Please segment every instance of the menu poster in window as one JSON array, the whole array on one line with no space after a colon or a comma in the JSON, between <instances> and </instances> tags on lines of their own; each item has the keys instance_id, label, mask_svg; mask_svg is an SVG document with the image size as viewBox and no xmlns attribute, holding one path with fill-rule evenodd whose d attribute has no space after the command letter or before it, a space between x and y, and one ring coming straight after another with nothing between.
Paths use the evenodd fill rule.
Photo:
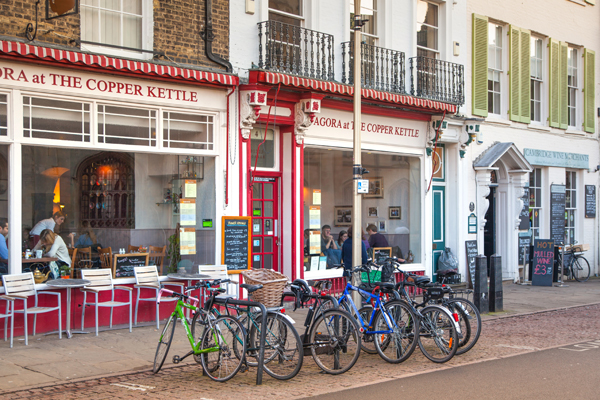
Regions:
<instances>
[{"instance_id":1,"label":"menu poster in window","mask_svg":"<svg viewBox=\"0 0 600 400\"><path fill-rule=\"evenodd\" d=\"M548 240L536 239L534 243L532 270L532 286L552 286L554 258L554 240Z\"/></svg>"},{"instance_id":2,"label":"menu poster in window","mask_svg":"<svg viewBox=\"0 0 600 400\"><path fill-rule=\"evenodd\" d=\"M524 187L524 194L522 198L523 200L523 207L519 215L520 220L519 229L522 231L530 229L529 208L529 187Z\"/></svg>"},{"instance_id":3,"label":"menu poster in window","mask_svg":"<svg viewBox=\"0 0 600 400\"><path fill-rule=\"evenodd\" d=\"M222 216L222 230L221 234L222 248L222 257L221 264L227 265L228 273L235 273L239 271L251 269L251 253L252 233L250 229L251 221L251 217Z\"/></svg>"},{"instance_id":4,"label":"menu poster in window","mask_svg":"<svg viewBox=\"0 0 600 400\"><path fill-rule=\"evenodd\" d=\"M565 232L565 214L566 192L566 186L554 184L551 187L551 195L550 204L551 208L550 225L550 238L558 245L564 244Z\"/></svg>"},{"instance_id":5,"label":"menu poster in window","mask_svg":"<svg viewBox=\"0 0 600 400\"><path fill-rule=\"evenodd\" d=\"M309 234L309 253L312 254L320 254L321 252L321 236L320 231L310 231Z\"/></svg>"},{"instance_id":6,"label":"menu poster in window","mask_svg":"<svg viewBox=\"0 0 600 400\"><path fill-rule=\"evenodd\" d=\"M316 189L314 190L313 191L313 205L321 205L321 190Z\"/></svg>"},{"instance_id":7,"label":"menu poster in window","mask_svg":"<svg viewBox=\"0 0 600 400\"><path fill-rule=\"evenodd\" d=\"M470 240L465 242L467 267L469 272L470 281L471 283L470 287L473 287L474 280L475 280L476 258L478 251L477 244L477 240Z\"/></svg>"},{"instance_id":8,"label":"menu poster in window","mask_svg":"<svg viewBox=\"0 0 600 400\"><path fill-rule=\"evenodd\" d=\"M196 235L195 228L180 228L180 255L191 255L196 254Z\"/></svg>"},{"instance_id":9,"label":"menu poster in window","mask_svg":"<svg viewBox=\"0 0 600 400\"><path fill-rule=\"evenodd\" d=\"M320 216L321 214L320 210L320 206L310 206L309 209L309 229L320 229L320 224L321 220Z\"/></svg>"},{"instance_id":10,"label":"menu poster in window","mask_svg":"<svg viewBox=\"0 0 600 400\"><path fill-rule=\"evenodd\" d=\"M196 198L197 196L197 184L196 180L185 180L184 193L184 197L187 198Z\"/></svg>"},{"instance_id":11,"label":"menu poster in window","mask_svg":"<svg viewBox=\"0 0 600 400\"><path fill-rule=\"evenodd\" d=\"M127 253L125 254L114 254L113 259L113 277L116 278L130 277L134 277L134 267L146 266L148 265L149 253Z\"/></svg>"},{"instance_id":12,"label":"menu poster in window","mask_svg":"<svg viewBox=\"0 0 600 400\"><path fill-rule=\"evenodd\" d=\"M180 199L180 224L183 226L196 226L196 199Z\"/></svg>"},{"instance_id":13,"label":"menu poster in window","mask_svg":"<svg viewBox=\"0 0 600 400\"><path fill-rule=\"evenodd\" d=\"M596 218L596 187L593 185L585 185L585 218Z\"/></svg>"}]
</instances>

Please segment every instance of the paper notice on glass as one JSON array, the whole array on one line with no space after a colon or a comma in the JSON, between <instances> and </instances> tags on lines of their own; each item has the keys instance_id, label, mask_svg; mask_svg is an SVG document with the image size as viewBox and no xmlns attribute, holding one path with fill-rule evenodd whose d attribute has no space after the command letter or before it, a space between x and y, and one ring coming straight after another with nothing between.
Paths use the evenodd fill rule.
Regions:
<instances>
[{"instance_id":1,"label":"paper notice on glass","mask_svg":"<svg viewBox=\"0 0 600 400\"><path fill-rule=\"evenodd\" d=\"M315 189L314 191L313 189L313 205L320 205L321 203L321 190L319 190Z\"/></svg>"},{"instance_id":2,"label":"paper notice on glass","mask_svg":"<svg viewBox=\"0 0 600 400\"><path fill-rule=\"evenodd\" d=\"M194 180L185 180L185 184L184 195L185 198L196 198L197 196L197 182Z\"/></svg>"},{"instance_id":3,"label":"paper notice on glass","mask_svg":"<svg viewBox=\"0 0 600 400\"><path fill-rule=\"evenodd\" d=\"M318 269L320 256L312 256L310 262L310 271L317 271Z\"/></svg>"},{"instance_id":4,"label":"paper notice on glass","mask_svg":"<svg viewBox=\"0 0 600 400\"><path fill-rule=\"evenodd\" d=\"M196 226L196 199L180 199L180 224L183 226Z\"/></svg>"},{"instance_id":5,"label":"paper notice on glass","mask_svg":"<svg viewBox=\"0 0 600 400\"><path fill-rule=\"evenodd\" d=\"M180 255L191 255L196 254L196 233L194 228L180 228Z\"/></svg>"},{"instance_id":6,"label":"paper notice on glass","mask_svg":"<svg viewBox=\"0 0 600 400\"><path fill-rule=\"evenodd\" d=\"M312 254L320 254L321 252L321 236L320 231L316 231L316 232L311 231L309 234L309 253Z\"/></svg>"},{"instance_id":7,"label":"paper notice on glass","mask_svg":"<svg viewBox=\"0 0 600 400\"><path fill-rule=\"evenodd\" d=\"M309 209L309 229L320 229L320 206L310 206Z\"/></svg>"},{"instance_id":8,"label":"paper notice on glass","mask_svg":"<svg viewBox=\"0 0 600 400\"><path fill-rule=\"evenodd\" d=\"M324 270L326 270L327 264L327 257L323 256L319 257L319 271Z\"/></svg>"}]
</instances>

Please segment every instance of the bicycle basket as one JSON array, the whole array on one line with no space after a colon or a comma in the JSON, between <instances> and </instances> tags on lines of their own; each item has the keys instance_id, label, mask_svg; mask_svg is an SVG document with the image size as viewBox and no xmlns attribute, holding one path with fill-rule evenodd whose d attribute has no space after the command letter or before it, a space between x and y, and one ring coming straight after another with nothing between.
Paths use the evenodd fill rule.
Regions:
<instances>
[{"instance_id":1,"label":"bicycle basket","mask_svg":"<svg viewBox=\"0 0 600 400\"><path fill-rule=\"evenodd\" d=\"M281 298L288 279L285 275L275 271L267 269L258 269L243 271L241 273L246 283L253 285L263 285L263 288L257 290L250 295L252 301L261 303L266 307L277 307L281 305Z\"/></svg>"}]
</instances>

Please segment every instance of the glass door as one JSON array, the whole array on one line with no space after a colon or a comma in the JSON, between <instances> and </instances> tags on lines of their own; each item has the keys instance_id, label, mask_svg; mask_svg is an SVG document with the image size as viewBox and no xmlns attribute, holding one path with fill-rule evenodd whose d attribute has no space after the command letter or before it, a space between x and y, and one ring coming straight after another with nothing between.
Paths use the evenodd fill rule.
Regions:
<instances>
[{"instance_id":1,"label":"glass door","mask_svg":"<svg viewBox=\"0 0 600 400\"><path fill-rule=\"evenodd\" d=\"M252 217L252 269L272 269L279 272L279 244L278 240L280 227L279 224L279 205L278 178L272 177L259 177L254 178L252 194L252 209L251 213Z\"/></svg>"}]
</instances>

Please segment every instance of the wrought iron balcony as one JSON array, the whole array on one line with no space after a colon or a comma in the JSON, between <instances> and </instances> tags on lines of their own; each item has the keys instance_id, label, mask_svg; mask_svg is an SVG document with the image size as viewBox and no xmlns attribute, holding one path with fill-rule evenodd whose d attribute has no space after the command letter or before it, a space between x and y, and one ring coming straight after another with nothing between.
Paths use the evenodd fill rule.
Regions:
<instances>
[{"instance_id":1,"label":"wrought iron balcony","mask_svg":"<svg viewBox=\"0 0 600 400\"><path fill-rule=\"evenodd\" d=\"M413 57L409 58L411 86L411 95L415 96L448 103L460 105L464 104L464 65L453 63L425 57Z\"/></svg>"},{"instance_id":2,"label":"wrought iron balcony","mask_svg":"<svg viewBox=\"0 0 600 400\"><path fill-rule=\"evenodd\" d=\"M259 44L259 68L323 80L334 80L334 74L333 36L328 34L276 21L266 21L258 24Z\"/></svg>"},{"instance_id":3,"label":"wrought iron balcony","mask_svg":"<svg viewBox=\"0 0 600 400\"><path fill-rule=\"evenodd\" d=\"M398 93L405 93L405 89L404 76L405 72L404 53L399 51L383 48L365 43L361 43L361 56L362 61L361 76L361 84L363 88L372 89L389 92ZM354 42L342 42L342 83L354 84Z\"/></svg>"}]
</instances>

